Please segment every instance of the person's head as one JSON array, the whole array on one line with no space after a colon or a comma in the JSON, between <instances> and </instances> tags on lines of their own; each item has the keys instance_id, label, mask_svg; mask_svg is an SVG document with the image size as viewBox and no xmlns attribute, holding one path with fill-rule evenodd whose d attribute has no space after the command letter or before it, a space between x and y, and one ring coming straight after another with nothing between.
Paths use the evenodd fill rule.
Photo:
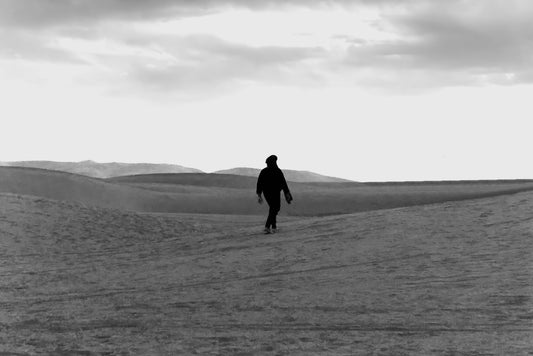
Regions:
<instances>
[{"instance_id":1,"label":"person's head","mask_svg":"<svg viewBox=\"0 0 533 356\"><path fill-rule=\"evenodd\" d=\"M268 167L276 167L277 165L277 156L275 155L271 155L266 159L266 163Z\"/></svg>"}]
</instances>

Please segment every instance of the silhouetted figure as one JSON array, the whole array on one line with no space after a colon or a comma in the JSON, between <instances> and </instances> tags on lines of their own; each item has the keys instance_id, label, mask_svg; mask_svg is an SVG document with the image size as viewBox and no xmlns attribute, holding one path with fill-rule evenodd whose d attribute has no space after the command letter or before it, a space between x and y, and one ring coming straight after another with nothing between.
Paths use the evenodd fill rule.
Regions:
<instances>
[{"instance_id":1,"label":"silhouetted figure","mask_svg":"<svg viewBox=\"0 0 533 356\"><path fill-rule=\"evenodd\" d=\"M286 201L290 204L293 199L282 171L277 165L277 156L271 155L266 160L267 167L261 171L258 178L256 191L258 196L258 201L261 205L263 201L261 194L263 193L269 206L269 214L265 226L264 232L267 234L272 233L277 231L276 217L280 209L280 193L283 189Z\"/></svg>"}]
</instances>

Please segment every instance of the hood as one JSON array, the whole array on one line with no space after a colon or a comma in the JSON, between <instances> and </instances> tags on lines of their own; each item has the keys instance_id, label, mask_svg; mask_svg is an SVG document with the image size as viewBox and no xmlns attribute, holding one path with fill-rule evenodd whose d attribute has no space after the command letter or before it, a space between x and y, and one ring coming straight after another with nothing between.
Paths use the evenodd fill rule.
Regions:
<instances>
[{"instance_id":1,"label":"hood","mask_svg":"<svg viewBox=\"0 0 533 356\"><path fill-rule=\"evenodd\" d=\"M267 167L273 168L277 168L277 156L275 155L270 155L266 160Z\"/></svg>"}]
</instances>

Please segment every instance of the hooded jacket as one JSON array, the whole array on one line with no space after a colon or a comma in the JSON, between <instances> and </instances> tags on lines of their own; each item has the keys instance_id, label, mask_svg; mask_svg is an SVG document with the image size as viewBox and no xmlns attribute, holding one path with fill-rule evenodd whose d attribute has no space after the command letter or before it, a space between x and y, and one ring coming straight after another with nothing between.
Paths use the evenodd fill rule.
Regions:
<instances>
[{"instance_id":1,"label":"hooded jacket","mask_svg":"<svg viewBox=\"0 0 533 356\"><path fill-rule=\"evenodd\" d=\"M277 165L277 156L271 156L266 159L267 167L262 170L259 175L257 183L257 187L256 191L258 195L265 194L265 196L270 195L279 194L282 189L285 194L290 194L290 192L285 178L282 171Z\"/></svg>"}]
</instances>

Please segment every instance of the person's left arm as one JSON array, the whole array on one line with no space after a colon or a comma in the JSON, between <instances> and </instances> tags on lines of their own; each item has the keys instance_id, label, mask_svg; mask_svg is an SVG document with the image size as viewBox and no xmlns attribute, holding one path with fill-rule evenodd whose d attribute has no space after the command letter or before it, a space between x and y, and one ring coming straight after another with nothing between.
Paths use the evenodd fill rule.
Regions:
<instances>
[{"instance_id":1,"label":"person's left arm","mask_svg":"<svg viewBox=\"0 0 533 356\"><path fill-rule=\"evenodd\" d=\"M288 204L289 204L292 202L293 198L288 187L286 180L282 171L280 170L281 173L282 189L284 193L285 198Z\"/></svg>"}]
</instances>

